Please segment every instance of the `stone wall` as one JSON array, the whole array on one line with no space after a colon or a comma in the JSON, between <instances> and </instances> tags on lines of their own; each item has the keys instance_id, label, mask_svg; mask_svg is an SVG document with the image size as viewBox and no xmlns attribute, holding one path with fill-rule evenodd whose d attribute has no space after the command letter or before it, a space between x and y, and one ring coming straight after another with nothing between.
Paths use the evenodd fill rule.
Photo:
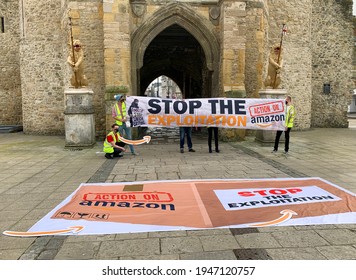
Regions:
<instances>
[{"instance_id":1,"label":"stone wall","mask_svg":"<svg viewBox=\"0 0 356 280\"><path fill-rule=\"evenodd\" d=\"M82 41L85 58L84 61L85 67L84 71L89 83L89 87L93 89L96 127L96 134L101 135L105 134L104 66L103 51L102 0L75 1L65 0L59 1L52 0L48 1L26 1L24 8L24 19L23 37L21 43L21 73L23 101L24 133L64 135L64 89L70 87L71 68L66 62L70 49L70 41L68 19L68 8L73 22L73 38Z\"/></svg>"},{"instance_id":2,"label":"stone wall","mask_svg":"<svg viewBox=\"0 0 356 280\"><path fill-rule=\"evenodd\" d=\"M130 60L130 28L130 16L130 6L128 0L114 0L112 4L108 4L104 5L103 27L104 33L104 38L103 42L105 47L104 51L105 67L105 80L107 86L124 85L131 89L131 84L130 71L131 67Z\"/></svg>"},{"instance_id":3,"label":"stone wall","mask_svg":"<svg viewBox=\"0 0 356 280\"><path fill-rule=\"evenodd\" d=\"M246 55L246 33L247 29L246 14L246 1L225 1L221 3L220 36L220 47L221 45L220 54L220 83L222 84L223 90L222 96L231 98L246 97L245 79ZM243 139L247 131L239 129L225 129L221 130L220 137L223 141L230 141L233 139Z\"/></svg>"},{"instance_id":4,"label":"stone wall","mask_svg":"<svg viewBox=\"0 0 356 280\"><path fill-rule=\"evenodd\" d=\"M346 0L314 0L296 1L268 0L269 46L280 41L280 30L283 22L288 25L288 32L283 43L284 66L282 72L282 83L281 87L285 88L292 97L297 111L296 122L296 129L306 129L312 127L347 127L347 106L350 102L352 86L352 67L351 63L352 53L352 26L351 9L352 1ZM331 84L331 94L323 94L323 84Z\"/></svg>"},{"instance_id":5,"label":"stone wall","mask_svg":"<svg viewBox=\"0 0 356 280\"><path fill-rule=\"evenodd\" d=\"M224 93L236 93L245 97L245 62L246 34L246 1L226 1L221 3L221 13L220 28L221 32L220 37L221 54L220 65L220 83L221 81ZM228 97L236 97L231 95Z\"/></svg>"},{"instance_id":6,"label":"stone wall","mask_svg":"<svg viewBox=\"0 0 356 280\"><path fill-rule=\"evenodd\" d=\"M312 74L312 67L311 62L312 58L311 43L312 38L310 30L312 6L312 0L306 0L302 1L296 0L287 1L283 0L270 0L268 3L268 12L269 10L268 21L269 23L268 48L275 44L279 44L281 39L281 30L283 23L287 24L288 31L283 40L283 65L281 73L281 88L286 89L291 96L296 109L295 129L306 129L310 127L311 122Z\"/></svg>"},{"instance_id":7,"label":"stone wall","mask_svg":"<svg viewBox=\"0 0 356 280\"><path fill-rule=\"evenodd\" d=\"M105 82L107 87L114 86L125 86L129 89L128 95L132 95L131 84L131 75L130 77L131 69L131 57L130 48L131 44L130 39L130 6L128 0L114 0L113 3L104 3L103 12L103 43L104 49L103 54L105 63L104 70ZM111 107L114 105L115 101L112 94L106 94L105 129L109 131L114 120L111 115Z\"/></svg>"},{"instance_id":8,"label":"stone wall","mask_svg":"<svg viewBox=\"0 0 356 280\"><path fill-rule=\"evenodd\" d=\"M265 62L268 57L266 54L267 48L268 21L266 19L266 5L265 1L248 1L246 8L246 59L245 78L246 96L252 98L259 98L258 92L263 86L264 68Z\"/></svg>"},{"instance_id":9,"label":"stone wall","mask_svg":"<svg viewBox=\"0 0 356 280\"><path fill-rule=\"evenodd\" d=\"M329 0L313 0L312 26L312 63L313 70L312 77L312 88L313 92L312 101L312 127L348 127L347 114L347 105L351 103L352 90L354 86L352 79L352 56L353 46L352 7L351 9L352 1L346 0L333 1ZM332 91L328 94L323 93L323 84L330 84Z\"/></svg>"},{"instance_id":10,"label":"stone wall","mask_svg":"<svg viewBox=\"0 0 356 280\"><path fill-rule=\"evenodd\" d=\"M62 52L63 43L67 39L61 29L61 15L65 7L62 6L60 1L52 0L45 1L26 1L21 12L24 16L24 21L21 30L21 36L20 55L22 98L23 120L24 132L30 134L51 134L64 135L64 87L65 59Z\"/></svg>"},{"instance_id":11,"label":"stone wall","mask_svg":"<svg viewBox=\"0 0 356 280\"><path fill-rule=\"evenodd\" d=\"M0 1L0 17L4 19L4 33L0 29L0 61L1 59L0 68L0 125L22 125L22 120L21 88L20 70L19 65L19 43L20 39L19 18L19 1L17 0Z\"/></svg>"}]
</instances>

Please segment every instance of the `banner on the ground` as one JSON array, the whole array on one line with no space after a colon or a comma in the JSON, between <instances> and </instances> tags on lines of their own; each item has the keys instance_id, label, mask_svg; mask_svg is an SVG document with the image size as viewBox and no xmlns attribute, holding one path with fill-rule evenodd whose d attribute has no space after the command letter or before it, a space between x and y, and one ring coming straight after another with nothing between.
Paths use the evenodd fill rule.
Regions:
<instances>
[{"instance_id":1,"label":"banner on the ground","mask_svg":"<svg viewBox=\"0 0 356 280\"><path fill-rule=\"evenodd\" d=\"M248 98L244 99L228 98L214 98L192 99L176 100L178 99L164 99L152 97L148 97L128 96L126 102L127 114L130 119L130 126L136 127L137 126L152 126L175 127L187 126L194 127L202 127L206 126L232 128L245 129L280 130L285 130L285 101L281 99L258 99Z\"/></svg>"},{"instance_id":2,"label":"banner on the ground","mask_svg":"<svg viewBox=\"0 0 356 280\"><path fill-rule=\"evenodd\" d=\"M75 192L31 228L28 232L11 234L11 232L4 232L4 234L15 236L32 236L58 234L107 234L139 232L206 229L211 228L234 228L301 225L356 223L356 195L326 181L319 178L302 178L294 179L287 179L227 180L194 180L154 181L123 183L82 184Z\"/></svg>"}]
</instances>

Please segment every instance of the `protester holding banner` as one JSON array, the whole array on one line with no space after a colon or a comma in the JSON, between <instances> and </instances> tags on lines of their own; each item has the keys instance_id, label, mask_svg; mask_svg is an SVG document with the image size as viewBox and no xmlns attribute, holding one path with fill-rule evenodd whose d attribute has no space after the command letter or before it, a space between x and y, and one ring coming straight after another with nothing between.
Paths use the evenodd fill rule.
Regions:
<instances>
[{"instance_id":1,"label":"protester holding banner","mask_svg":"<svg viewBox=\"0 0 356 280\"><path fill-rule=\"evenodd\" d=\"M111 159L114 157L119 157L123 156L119 154L122 152L125 152L124 145L125 147L125 143L120 141L119 138L120 134L119 136L118 130L119 132L119 127L116 123L112 125L112 130L106 137L103 146L103 151L105 152L105 156L107 159Z\"/></svg>"},{"instance_id":2,"label":"protester holding banner","mask_svg":"<svg viewBox=\"0 0 356 280\"><path fill-rule=\"evenodd\" d=\"M192 148L193 146L192 142L191 137L192 128L190 127L180 127L180 152L183 153L184 153L184 149L185 137L186 134L187 138L187 143L189 152L194 152L196 151Z\"/></svg>"},{"instance_id":3,"label":"protester holding banner","mask_svg":"<svg viewBox=\"0 0 356 280\"><path fill-rule=\"evenodd\" d=\"M208 127L208 141L209 153L212 153L212 149L211 145L212 143L212 135L214 131L215 150L218 154L220 151L218 147L218 127Z\"/></svg>"},{"instance_id":4,"label":"protester holding banner","mask_svg":"<svg viewBox=\"0 0 356 280\"><path fill-rule=\"evenodd\" d=\"M119 131L121 136L125 138L125 139L132 140L131 128L126 126L126 120L127 122L126 113L127 115L126 110L125 95L119 94L115 95L116 102L112 109L112 117L115 119L116 123L119 127ZM138 155L135 151L133 145L129 145L132 154L134 155Z\"/></svg>"},{"instance_id":5,"label":"protester holding banner","mask_svg":"<svg viewBox=\"0 0 356 280\"><path fill-rule=\"evenodd\" d=\"M286 112L285 131L285 154L288 154L289 148L290 132L294 124L295 113L295 109L293 105L292 104L292 100L291 96L287 96L285 102L287 107ZM278 130L276 134L274 149L272 152L275 153L278 151L278 148L280 137L283 131L279 130Z\"/></svg>"}]
</instances>

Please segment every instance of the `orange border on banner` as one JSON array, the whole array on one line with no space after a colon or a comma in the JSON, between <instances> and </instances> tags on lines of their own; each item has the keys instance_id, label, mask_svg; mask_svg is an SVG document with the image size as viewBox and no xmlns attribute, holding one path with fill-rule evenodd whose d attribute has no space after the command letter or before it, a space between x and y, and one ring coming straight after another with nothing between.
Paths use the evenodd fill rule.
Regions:
<instances>
[{"instance_id":1,"label":"orange border on banner","mask_svg":"<svg viewBox=\"0 0 356 280\"><path fill-rule=\"evenodd\" d=\"M195 126L199 125L212 126L218 126L239 127L247 127L247 116L233 115L212 115L208 116L204 115L194 116L188 115L184 116L178 115L154 115L150 114L152 115L148 115L148 125L168 126L172 126L174 123L178 126Z\"/></svg>"}]
</instances>

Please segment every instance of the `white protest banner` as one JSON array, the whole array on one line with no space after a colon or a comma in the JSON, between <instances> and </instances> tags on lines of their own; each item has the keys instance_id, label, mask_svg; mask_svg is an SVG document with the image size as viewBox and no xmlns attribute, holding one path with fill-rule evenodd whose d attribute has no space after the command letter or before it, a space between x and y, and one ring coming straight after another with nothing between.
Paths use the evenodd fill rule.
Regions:
<instances>
[{"instance_id":1,"label":"white protest banner","mask_svg":"<svg viewBox=\"0 0 356 280\"><path fill-rule=\"evenodd\" d=\"M200 127L208 126L219 127L245 129L280 130L285 130L285 114L286 106L284 100L280 99L255 99L251 98L243 99L225 98L191 99L180 100L174 99L164 99L152 97L127 96L127 102L128 114L130 117L131 126L152 126L175 127L183 126Z\"/></svg>"}]
</instances>

